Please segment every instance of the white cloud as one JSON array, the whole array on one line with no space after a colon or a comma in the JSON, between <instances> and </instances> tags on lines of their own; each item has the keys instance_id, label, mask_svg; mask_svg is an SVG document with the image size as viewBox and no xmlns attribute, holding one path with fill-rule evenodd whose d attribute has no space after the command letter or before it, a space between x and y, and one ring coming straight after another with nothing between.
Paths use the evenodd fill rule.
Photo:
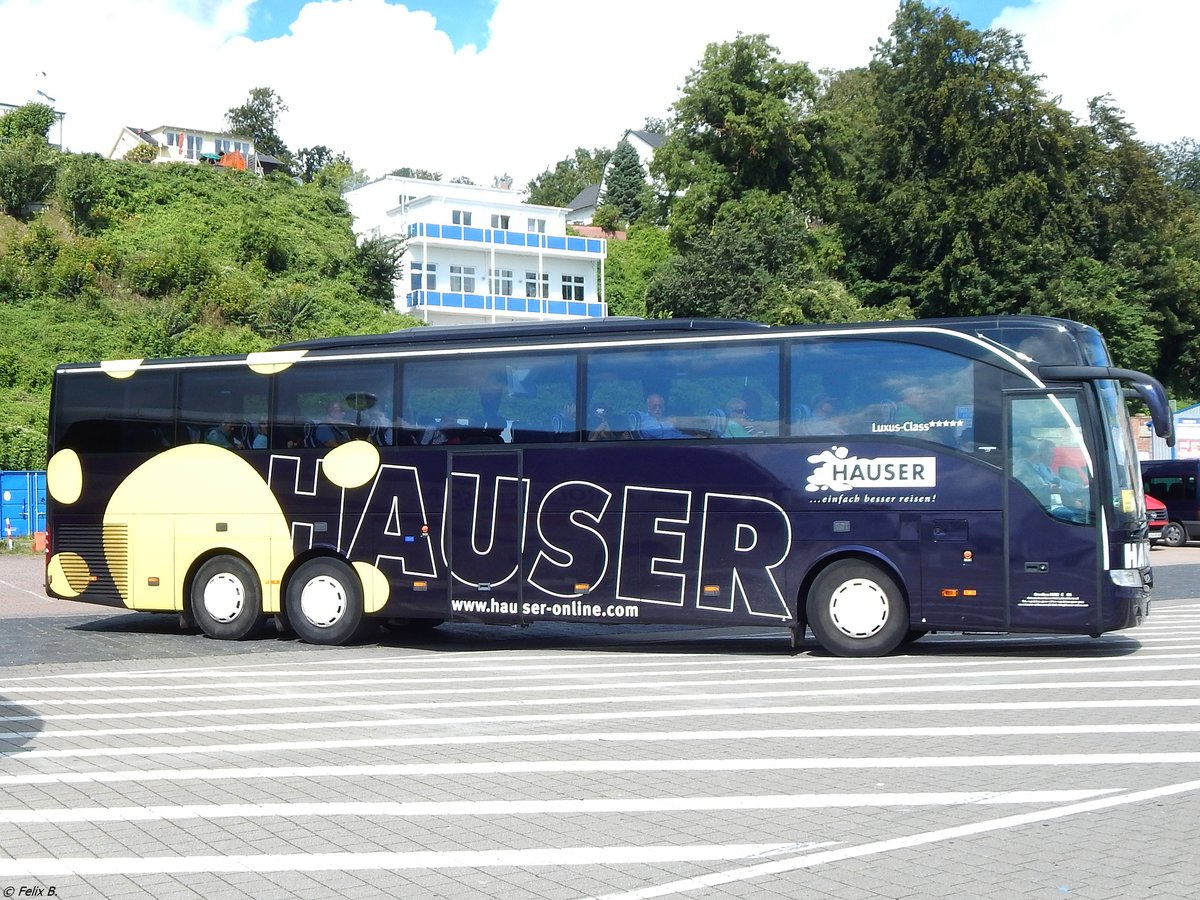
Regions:
<instances>
[{"instance_id":1,"label":"white cloud","mask_svg":"<svg viewBox=\"0 0 1200 900\"><path fill-rule=\"evenodd\" d=\"M1196 35L1200 29L1200 5L1191 0L1150 0L1138 4L1122 0L1036 0L1028 7L1005 9L993 24L1023 35L1033 70L1046 76L1041 85L1048 95L1061 97L1061 105L1084 120L1089 98L1109 93L1144 141L1167 143L1183 137L1200 138L1200 112L1191 97L1195 69L1193 53Z\"/></svg>"},{"instance_id":2,"label":"white cloud","mask_svg":"<svg viewBox=\"0 0 1200 900\"><path fill-rule=\"evenodd\" d=\"M487 48L455 50L429 14L375 0L327 0L307 4L284 36L254 43L244 37L250 0L107 0L0 0L0 33L10 37L0 58L0 102L25 103L41 87L67 115L62 137L70 150L107 153L123 125L149 127L164 124L220 130L227 109L244 102L251 87L269 86L290 106L279 122L279 132L292 149L319 144L344 152L374 176L405 164L470 177L481 184L507 172L521 185L577 148L612 147L626 128L639 127L647 116L664 116L710 42L728 41L741 33L767 33L785 59L807 61L814 69L863 65L895 15L895 0L684 2L680 0L616 0L590 7L553 0L498 0ZM1110 91L1148 141L1200 134L1191 106L1182 103L1184 40L1195 31L1200 8L1185 0L1159 0L1136 8L1111 0L1041 0L1029 8L1005 11L996 23L1026 34L1034 69L1047 75L1045 87L1078 112L1087 96Z\"/></svg>"}]
</instances>

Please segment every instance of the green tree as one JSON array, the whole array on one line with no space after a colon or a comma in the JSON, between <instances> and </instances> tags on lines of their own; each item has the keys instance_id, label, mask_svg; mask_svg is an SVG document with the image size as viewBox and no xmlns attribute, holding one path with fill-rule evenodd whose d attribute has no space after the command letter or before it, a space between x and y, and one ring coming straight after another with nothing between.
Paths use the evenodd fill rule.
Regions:
<instances>
[{"instance_id":1,"label":"green tree","mask_svg":"<svg viewBox=\"0 0 1200 900\"><path fill-rule=\"evenodd\" d=\"M145 163L151 163L158 157L158 152L155 147L147 143L139 143L127 150L123 157L126 161Z\"/></svg>"},{"instance_id":2,"label":"green tree","mask_svg":"<svg viewBox=\"0 0 1200 900\"><path fill-rule=\"evenodd\" d=\"M624 241L609 241L605 268L605 298L610 316L647 316L646 296L649 284L655 273L674 256L666 230L657 227L635 224L630 227Z\"/></svg>"},{"instance_id":3,"label":"green tree","mask_svg":"<svg viewBox=\"0 0 1200 900\"><path fill-rule=\"evenodd\" d=\"M281 98L269 87L251 88L246 103L226 110L226 125L232 133L249 137L253 142L256 150L279 159L290 167L293 163L293 156L277 131L277 125L280 114L287 111L288 107Z\"/></svg>"},{"instance_id":4,"label":"green tree","mask_svg":"<svg viewBox=\"0 0 1200 900\"><path fill-rule=\"evenodd\" d=\"M57 173L56 193L61 207L77 233L85 234L101 229L105 223L103 205L106 196L102 173L103 162L99 157L70 155L65 158Z\"/></svg>"},{"instance_id":5,"label":"green tree","mask_svg":"<svg viewBox=\"0 0 1200 900\"><path fill-rule=\"evenodd\" d=\"M393 237L376 237L363 240L358 246L355 256L360 282L360 289L363 295L389 310L394 309L396 284L401 276L401 261L405 248L405 239Z\"/></svg>"},{"instance_id":6,"label":"green tree","mask_svg":"<svg viewBox=\"0 0 1200 900\"><path fill-rule=\"evenodd\" d=\"M42 136L31 132L11 138L0 149L0 211L15 217L25 216L32 205L43 201L54 188L58 155Z\"/></svg>"},{"instance_id":7,"label":"green tree","mask_svg":"<svg viewBox=\"0 0 1200 900\"><path fill-rule=\"evenodd\" d=\"M601 202L597 207L592 219L592 225L598 227L611 234L619 229L621 217L620 209L615 205Z\"/></svg>"},{"instance_id":8,"label":"green tree","mask_svg":"<svg viewBox=\"0 0 1200 900\"><path fill-rule=\"evenodd\" d=\"M340 194L351 187L366 183L366 172L355 169L352 160L343 152L335 153L323 144L308 148L303 148L296 153L296 167L301 181Z\"/></svg>"},{"instance_id":9,"label":"green tree","mask_svg":"<svg viewBox=\"0 0 1200 900\"><path fill-rule=\"evenodd\" d=\"M528 204L565 207L585 188L600 183L606 165L611 155L611 151L599 148L589 151L583 148L577 148L572 156L560 161L527 183Z\"/></svg>"},{"instance_id":10,"label":"green tree","mask_svg":"<svg viewBox=\"0 0 1200 900\"><path fill-rule=\"evenodd\" d=\"M296 174L304 183L311 183L319 171L334 162L336 157L332 150L323 144L299 149L295 154Z\"/></svg>"},{"instance_id":11,"label":"green tree","mask_svg":"<svg viewBox=\"0 0 1200 900\"><path fill-rule=\"evenodd\" d=\"M40 103L29 103L0 115L0 146L32 135L46 140L57 117L51 107Z\"/></svg>"},{"instance_id":12,"label":"green tree","mask_svg":"<svg viewBox=\"0 0 1200 900\"><path fill-rule=\"evenodd\" d=\"M803 288L830 280L820 265L820 239L806 227L805 216L788 195L757 190L725 203L712 227L694 235L684 251L656 270L646 293L646 312L652 317L715 317L756 320L763 322L849 320L862 315L861 307L844 292L844 310L827 301L818 307L811 301L835 295L832 291L802 293ZM786 317L779 312L783 307L790 311Z\"/></svg>"},{"instance_id":13,"label":"green tree","mask_svg":"<svg viewBox=\"0 0 1200 900\"><path fill-rule=\"evenodd\" d=\"M665 117L656 117L648 116L644 119L643 130L654 134L665 135L669 128L669 120Z\"/></svg>"},{"instance_id":14,"label":"green tree","mask_svg":"<svg viewBox=\"0 0 1200 900\"><path fill-rule=\"evenodd\" d=\"M365 170L354 168L351 160L340 153L338 158L317 171L313 185L320 188L339 194L356 187L364 185L370 180Z\"/></svg>"},{"instance_id":15,"label":"green tree","mask_svg":"<svg viewBox=\"0 0 1200 900\"><path fill-rule=\"evenodd\" d=\"M419 168L404 167L400 167L388 173L390 175L407 178L413 178L432 181L442 181L442 173Z\"/></svg>"},{"instance_id":16,"label":"green tree","mask_svg":"<svg viewBox=\"0 0 1200 900\"><path fill-rule=\"evenodd\" d=\"M1190 138L1185 138L1168 145L1163 145L1156 148L1159 156L1162 175L1168 183L1190 195L1200 203L1200 141Z\"/></svg>"},{"instance_id":17,"label":"green tree","mask_svg":"<svg viewBox=\"0 0 1200 900\"><path fill-rule=\"evenodd\" d=\"M806 64L784 62L764 35L740 35L732 42L709 45L699 66L687 77L679 100L675 103L668 136L656 153L650 169L674 196L670 216L673 239L680 248L716 221L723 205L752 191L775 193L794 191L802 204L814 201L814 192L799 189L814 176L806 121L817 95L818 80Z\"/></svg>"},{"instance_id":18,"label":"green tree","mask_svg":"<svg viewBox=\"0 0 1200 900\"><path fill-rule=\"evenodd\" d=\"M880 42L869 68L870 86L852 96L876 105L876 116L866 133L852 134L853 124L872 121L859 107L827 119L844 130L825 134L835 149L844 149L843 200L834 216L844 237L849 281L874 306L907 297L923 316L1026 311L1045 294L1055 273L1079 251L1092 228L1078 169L1081 134L1065 111L1043 98L1019 39L1004 30L977 32L944 10L931 10L916 0L906 0L892 25L890 38Z\"/></svg>"},{"instance_id":19,"label":"green tree","mask_svg":"<svg viewBox=\"0 0 1200 900\"><path fill-rule=\"evenodd\" d=\"M627 140L623 140L618 143L609 162L605 175L602 203L616 207L619 219L631 223L636 222L643 211L644 196L647 188L646 175L637 152Z\"/></svg>"}]
</instances>

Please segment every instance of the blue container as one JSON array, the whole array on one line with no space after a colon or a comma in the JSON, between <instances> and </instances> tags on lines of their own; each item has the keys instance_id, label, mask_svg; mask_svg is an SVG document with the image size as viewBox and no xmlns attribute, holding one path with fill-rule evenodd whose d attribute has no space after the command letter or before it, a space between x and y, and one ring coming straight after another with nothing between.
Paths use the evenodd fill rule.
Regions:
<instances>
[{"instance_id":1,"label":"blue container","mask_svg":"<svg viewBox=\"0 0 1200 900\"><path fill-rule=\"evenodd\" d=\"M24 537L46 530L46 471L0 471L0 530L0 537Z\"/></svg>"}]
</instances>

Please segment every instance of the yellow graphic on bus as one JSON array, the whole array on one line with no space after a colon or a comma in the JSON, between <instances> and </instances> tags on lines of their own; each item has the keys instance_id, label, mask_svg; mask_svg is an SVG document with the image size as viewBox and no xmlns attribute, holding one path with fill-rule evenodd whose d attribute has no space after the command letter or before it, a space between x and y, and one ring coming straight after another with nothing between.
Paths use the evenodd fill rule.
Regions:
<instances>
[{"instance_id":1,"label":"yellow graphic on bus","mask_svg":"<svg viewBox=\"0 0 1200 900\"><path fill-rule=\"evenodd\" d=\"M279 577L293 557L290 529L280 505L258 472L239 455L213 445L195 444L171 448L140 465L114 492L104 513L105 555L111 566L123 553L128 553L129 586L136 586L139 609L181 610L187 571L195 560L214 551L227 549L246 559L261 579L264 612L279 611ZM124 532L127 536L120 546L109 540L109 535ZM121 591L124 603L132 605L126 591Z\"/></svg>"},{"instance_id":2,"label":"yellow graphic on bus","mask_svg":"<svg viewBox=\"0 0 1200 900\"><path fill-rule=\"evenodd\" d=\"M50 585L58 595L69 598L78 596L88 587L91 581L90 569L83 557L71 552L53 555L47 566L47 575Z\"/></svg>"},{"instance_id":3,"label":"yellow graphic on bus","mask_svg":"<svg viewBox=\"0 0 1200 900\"><path fill-rule=\"evenodd\" d=\"M57 452L49 461L47 467L47 489L55 500L65 505L70 505L76 502L81 495L83 486L82 479L82 466L78 455L74 450L66 449Z\"/></svg>"},{"instance_id":4,"label":"yellow graphic on bus","mask_svg":"<svg viewBox=\"0 0 1200 900\"><path fill-rule=\"evenodd\" d=\"M210 444L194 444L172 448L146 461L126 477L114 492L103 515L104 553L110 570L128 575L113 580L125 605L137 609L175 611L182 609L188 571L198 559L223 550L246 558L261 580L264 613L280 612L280 580L294 557L290 526L273 492L258 472L238 454ZM378 448L362 440L334 448L320 463L325 478L343 489L360 487L374 478L380 467ZM75 504L84 490L80 459L73 450L62 450L49 461L46 488L63 505ZM61 596L72 597L82 594L93 578L85 560L73 552L54 555L48 562L49 585ZM362 583L365 612L382 610L390 595L390 583L382 571L369 562L352 563Z\"/></svg>"}]
</instances>

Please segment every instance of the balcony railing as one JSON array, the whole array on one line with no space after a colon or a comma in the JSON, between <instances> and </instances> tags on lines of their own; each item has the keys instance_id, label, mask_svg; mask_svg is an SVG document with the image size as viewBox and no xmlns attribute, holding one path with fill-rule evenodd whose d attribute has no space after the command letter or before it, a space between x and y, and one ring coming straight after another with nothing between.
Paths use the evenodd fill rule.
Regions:
<instances>
[{"instance_id":1,"label":"balcony railing","mask_svg":"<svg viewBox=\"0 0 1200 900\"><path fill-rule=\"evenodd\" d=\"M482 294L434 291L410 291L405 296L405 306L411 310L423 307L483 312L516 313L531 315L568 316L585 318L603 318L606 314L606 304L594 301L572 301L557 299L545 299Z\"/></svg>"},{"instance_id":2,"label":"balcony railing","mask_svg":"<svg viewBox=\"0 0 1200 900\"><path fill-rule=\"evenodd\" d=\"M549 235L533 232L525 232L420 222L408 225L408 237L464 242L564 252L574 252L606 257L606 241L598 238Z\"/></svg>"}]
</instances>

